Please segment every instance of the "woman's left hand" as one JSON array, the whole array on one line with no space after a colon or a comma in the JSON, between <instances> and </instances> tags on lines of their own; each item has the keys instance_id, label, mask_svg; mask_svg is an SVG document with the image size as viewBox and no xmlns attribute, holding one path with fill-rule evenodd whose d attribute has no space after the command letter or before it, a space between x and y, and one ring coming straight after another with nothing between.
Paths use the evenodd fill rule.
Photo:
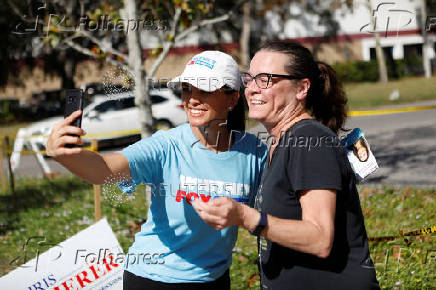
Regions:
<instances>
[{"instance_id":1,"label":"woman's left hand","mask_svg":"<svg viewBox=\"0 0 436 290\"><path fill-rule=\"evenodd\" d=\"M230 198L226 197L218 197L220 198L213 199L208 202L203 202L197 198L192 204L194 208L201 218L214 229L220 230L229 226L238 225L242 225L244 218L244 214L243 205L237 202Z\"/></svg>"}]
</instances>

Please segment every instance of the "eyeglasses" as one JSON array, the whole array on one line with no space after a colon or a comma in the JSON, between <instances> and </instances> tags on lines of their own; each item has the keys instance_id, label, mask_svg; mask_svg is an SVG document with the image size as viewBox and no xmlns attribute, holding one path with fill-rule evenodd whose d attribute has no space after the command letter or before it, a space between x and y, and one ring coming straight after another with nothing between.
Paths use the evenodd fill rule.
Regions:
<instances>
[{"instance_id":1,"label":"eyeglasses","mask_svg":"<svg viewBox=\"0 0 436 290\"><path fill-rule=\"evenodd\" d=\"M259 88L264 89L268 88L272 85L271 78L276 77L288 79L301 79L301 78L289 75L274 74L266 73L260 73L253 77L250 73L244 72L242 72L241 75L242 81L245 87L247 87L250 82L254 79L256 83L256 84Z\"/></svg>"}]
</instances>

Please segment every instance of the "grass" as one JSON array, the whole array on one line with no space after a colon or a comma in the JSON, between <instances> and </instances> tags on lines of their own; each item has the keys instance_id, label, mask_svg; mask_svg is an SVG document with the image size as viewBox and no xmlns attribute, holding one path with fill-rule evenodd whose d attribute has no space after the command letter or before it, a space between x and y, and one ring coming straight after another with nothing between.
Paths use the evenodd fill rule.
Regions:
<instances>
[{"instance_id":1,"label":"grass","mask_svg":"<svg viewBox=\"0 0 436 290\"><path fill-rule=\"evenodd\" d=\"M94 222L94 201L92 185L75 177L64 177L53 180L39 179L17 179L15 197L5 193L0 194L0 277L20 264L24 263L24 256L11 264L10 262L16 258L27 238L33 236L44 236L47 243L56 244L84 229ZM123 195L115 185L104 185L102 189L102 215L107 217L108 221L117 237L120 244L125 252L133 240L134 233L138 230L138 226L146 219L147 208L145 204L145 195L135 193L133 201L127 195ZM27 257L35 257L37 247L28 247ZM40 252L49 249L40 247ZM136 192L142 192L141 187Z\"/></svg>"},{"instance_id":2,"label":"grass","mask_svg":"<svg viewBox=\"0 0 436 290\"><path fill-rule=\"evenodd\" d=\"M423 189L407 187L401 188L381 187L376 189L364 188L360 191L362 205L369 237L375 236L398 235L400 230L407 232L422 228L436 226L436 189ZM408 245L403 239L385 243L370 243L370 252L376 266L377 276L383 289L436 289L436 243L435 234L430 235L406 238L412 244Z\"/></svg>"},{"instance_id":3,"label":"grass","mask_svg":"<svg viewBox=\"0 0 436 290\"><path fill-rule=\"evenodd\" d=\"M348 83L343 85L348 97L350 110L368 109L383 105L401 104L427 100L436 100L436 82L434 77L428 79L421 77L413 77L391 81L386 84L378 83ZM389 100L389 96L395 89L399 89L400 97L398 100L392 101Z\"/></svg>"},{"instance_id":4,"label":"grass","mask_svg":"<svg viewBox=\"0 0 436 290\"><path fill-rule=\"evenodd\" d=\"M421 228L436 226L436 189L425 189L405 187L400 188L388 187L371 188L362 186L359 191L367 231L369 237L379 236L398 235L400 230L407 232ZM376 267L377 278L382 289L436 289L436 236L432 235L408 238L411 246L407 246L406 242L400 239L386 243L370 243L370 253ZM233 285L235 289L259 289L259 280L255 263L257 256L256 243L255 238L250 236L247 231L241 230L235 250L233 264L230 272Z\"/></svg>"},{"instance_id":5,"label":"grass","mask_svg":"<svg viewBox=\"0 0 436 290\"><path fill-rule=\"evenodd\" d=\"M56 244L84 229L93 223L93 194L91 185L74 177L64 177L53 180L23 179L17 181L15 201L8 192L0 193L0 277L25 261L21 256L23 244L29 236L45 236L47 242ZM362 207L369 236L397 235L399 230L410 231L420 228L436 225L436 189L430 189L403 187L380 187L376 188L362 187L360 193ZM385 243L370 243L370 252L376 266L377 275L382 289L430 289L436 287L436 240L434 234L420 237L410 237L410 247L401 239ZM123 249L127 250L146 215L144 187L139 188L133 198L121 194L115 185L104 185L102 189L102 213L108 220ZM244 230L240 230L240 234L234 251L231 271L232 289L259 289L259 280L255 262L257 257L256 240ZM36 255L36 247L29 246L26 251L29 259ZM49 249L40 247L40 252ZM15 258L19 258L11 263Z\"/></svg>"}]
</instances>

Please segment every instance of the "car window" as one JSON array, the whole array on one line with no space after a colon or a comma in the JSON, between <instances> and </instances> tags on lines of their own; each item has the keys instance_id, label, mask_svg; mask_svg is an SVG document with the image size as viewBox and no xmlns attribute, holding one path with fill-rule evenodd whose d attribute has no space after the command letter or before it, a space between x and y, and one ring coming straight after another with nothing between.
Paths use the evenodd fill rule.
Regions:
<instances>
[{"instance_id":1,"label":"car window","mask_svg":"<svg viewBox=\"0 0 436 290\"><path fill-rule=\"evenodd\" d=\"M128 97L130 98L126 98L115 100L109 100L102 103L96 106L95 105L94 111L95 110L100 113L103 113L117 110L121 110L130 108L135 107L134 97ZM167 101L167 98L164 97L159 95L150 95L151 100L152 104L158 104Z\"/></svg>"},{"instance_id":2,"label":"car window","mask_svg":"<svg viewBox=\"0 0 436 290\"><path fill-rule=\"evenodd\" d=\"M118 100L108 100L96 106L94 110L100 113L101 113L118 110Z\"/></svg>"},{"instance_id":3,"label":"car window","mask_svg":"<svg viewBox=\"0 0 436 290\"><path fill-rule=\"evenodd\" d=\"M109 100L102 103L96 106L94 110L98 111L100 113L108 112L112 111L116 111L134 107L135 105L134 101L134 97L128 97L130 98L125 98L113 100Z\"/></svg>"},{"instance_id":4,"label":"car window","mask_svg":"<svg viewBox=\"0 0 436 290\"><path fill-rule=\"evenodd\" d=\"M181 89L179 90L174 90L172 91L174 94L178 99L182 99L182 93Z\"/></svg>"},{"instance_id":5,"label":"car window","mask_svg":"<svg viewBox=\"0 0 436 290\"><path fill-rule=\"evenodd\" d=\"M164 97L159 95L150 95L151 100L152 104L158 104L163 102L167 100L168 99Z\"/></svg>"},{"instance_id":6,"label":"car window","mask_svg":"<svg viewBox=\"0 0 436 290\"><path fill-rule=\"evenodd\" d=\"M125 109L135 107L134 98L135 97L128 97L130 98L125 98L120 100L119 109Z\"/></svg>"}]
</instances>

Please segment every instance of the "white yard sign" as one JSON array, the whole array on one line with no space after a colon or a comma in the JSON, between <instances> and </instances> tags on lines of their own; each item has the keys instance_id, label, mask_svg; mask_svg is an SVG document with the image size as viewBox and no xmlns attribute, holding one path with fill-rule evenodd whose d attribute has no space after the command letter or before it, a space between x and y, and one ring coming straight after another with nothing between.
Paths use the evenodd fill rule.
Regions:
<instances>
[{"instance_id":1,"label":"white yard sign","mask_svg":"<svg viewBox=\"0 0 436 290\"><path fill-rule=\"evenodd\" d=\"M122 250L113 232L106 219L103 219L63 242L51 248L34 259L20 266L15 270L0 278L0 289L9 289L38 290L53 289L58 290L81 289L108 289L113 290L118 289L122 289L122 282L124 255Z\"/></svg>"}]
</instances>

